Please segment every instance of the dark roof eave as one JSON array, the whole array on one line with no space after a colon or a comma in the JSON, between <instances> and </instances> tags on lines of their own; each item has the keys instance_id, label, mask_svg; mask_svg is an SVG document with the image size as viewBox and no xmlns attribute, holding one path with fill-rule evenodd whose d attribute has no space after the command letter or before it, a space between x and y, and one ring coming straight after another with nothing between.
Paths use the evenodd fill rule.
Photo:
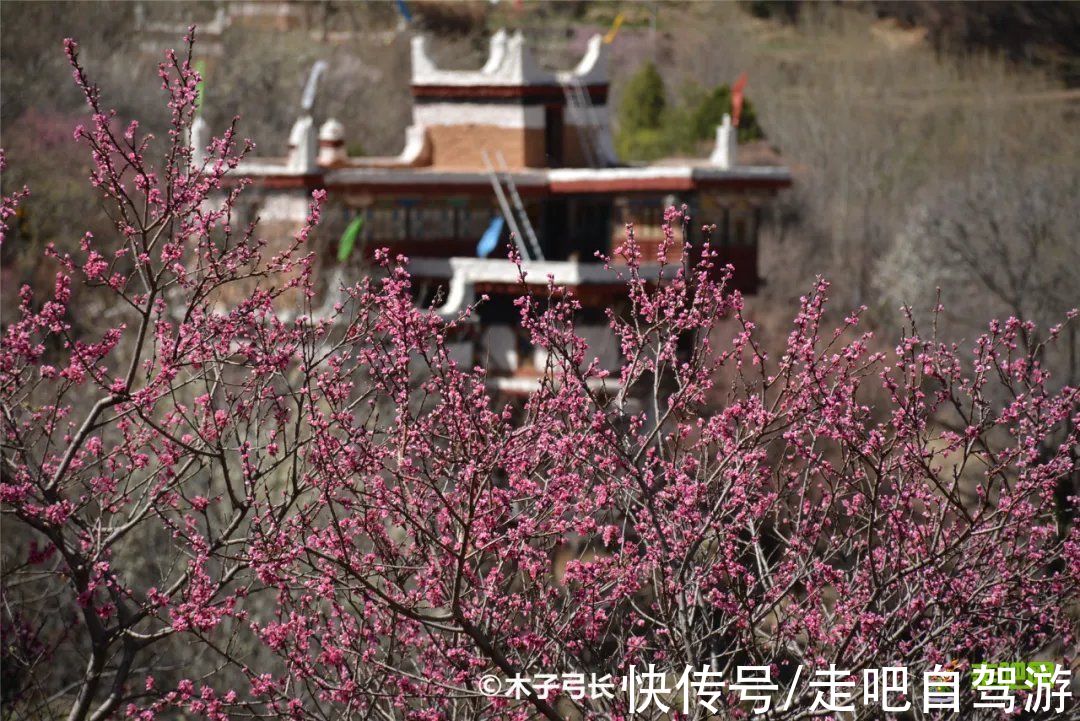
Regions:
<instances>
[{"instance_id":1,"label":"dark roof eave","mask_svg":"<svg viewBox=\"0 0 1080 721\"><path fill-rule=\"evenodd\" d=\"M686 192L705 189L741 189L780 190L792 186L792 175L786 168L768 167L748 167L721 171L691 167L680 173L636 173L606 174L601 170L591 174L586 168L581 172L559 173L557 169L526 169L514 174L516 184L522 195L548 195L649 192ZM269 173L245 174L241 173L227 176L226 181L236 182L241 178L249 178L256 187L268 189L306 189L325 188L331 191L358 191L382 193L446 194L450 192L473 194L490 192L491 186L482 170L452 170L440 171L400 169L353 172L349 169L329 170L309 174Z\"/></svg>"}]
</instances>

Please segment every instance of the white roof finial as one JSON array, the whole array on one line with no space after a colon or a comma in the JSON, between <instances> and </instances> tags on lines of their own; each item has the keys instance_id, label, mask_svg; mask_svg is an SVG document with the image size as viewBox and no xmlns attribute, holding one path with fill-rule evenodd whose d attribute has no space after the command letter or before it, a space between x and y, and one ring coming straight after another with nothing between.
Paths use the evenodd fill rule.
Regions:
<instances>
[{"instance_id":1,"label":"white roof finial","mask_svg":"<svg viewBox=\"0 0 1080 721\"><path fill-rule=\"evenodd\" d=\"M318 169L316 164L318 147L313 118L309 114L297 119L290 132L287 165L290 172L301 174L313 173Z\"/></svg>"},{"instance_id":2,"label":"white roof finial","mask_svg":"<svg viewBox=\"0 0 1080 721\"><path fill-rule=\"evenodd\" d=\"M498 29L492 36L490 40L490 46L489 56L481 71L483 74L491 74L495 73L505 60L507 52L507 43L508 37L505 29Z\"/></svg>"},{"instance_id":3,"label":"white roof finial","mask_svg":"<svg viewBox=\"0 0 1080 721\"><path fill-rule=\"evenodd\" d=\"M722 119L722 123L716 127L716 145L709 159L712 164L724 169L731 168L737 164L737 129L732 124L731 116L725 112Z\"/></svg>"},{"instance_id":4,"label":"white roof finial","mask_svg":"<svg viewBox=\"0 0 1080 721\"><path fill-rule=\"evenodd\" d=\"M190 127L190 143L192 150L191 162L196 168L200 168L207 161L206 150L209 140L209 127L206 121L199 114L193 121Z\"/></svg>"},{"instance_id":5,"label":"white roof finial","mask_svg":"<svg viewBox=\"0 0 1080 721\"><path fill-rule=\"evenodd\" d=\"M344 141L344 125L336 119L331 118L321 125L318 135L318 165L325 167L331 167L345 164L349 158Z\"/></svg>"}]
</instances>

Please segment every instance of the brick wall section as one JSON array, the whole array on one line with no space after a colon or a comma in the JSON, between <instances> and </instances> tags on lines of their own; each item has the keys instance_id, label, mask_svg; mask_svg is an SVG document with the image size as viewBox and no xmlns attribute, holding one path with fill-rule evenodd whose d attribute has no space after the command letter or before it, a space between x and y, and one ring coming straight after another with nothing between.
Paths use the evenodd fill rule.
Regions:
<instances>
[{"instance_id":1,"label":"brick wall section","mask_svg":"<svg viewBox=\"0 0 1080 721\"><path fill-rule=\"evenodd\" d=\"M501 152L510 168L533 167L542 167L546 164L544 148L544 129L512 128L478 125L462 125L457 126L434 126L427 129L431 143L433 168L484 168L482 153L485 148L494 163L496 151Z\"/></svg>"}]
</instances>

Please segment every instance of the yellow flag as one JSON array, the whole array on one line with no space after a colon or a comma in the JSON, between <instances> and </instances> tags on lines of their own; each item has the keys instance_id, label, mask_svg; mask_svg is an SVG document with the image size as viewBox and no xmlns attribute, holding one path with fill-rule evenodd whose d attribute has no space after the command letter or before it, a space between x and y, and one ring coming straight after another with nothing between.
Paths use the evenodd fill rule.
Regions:
<instances>
[{"instance_id":1,"label":"yellow flag","mask_svg":"<svg viewBox=\"0 0 1080 721\"><path fill-rule=\"evenodd\" d=\"M606 44L612 43L616 36L624 20L624 13L618 13L613 22L611 29L607 32L603 38L603 42Z\"/></svg>"}]
</instances>

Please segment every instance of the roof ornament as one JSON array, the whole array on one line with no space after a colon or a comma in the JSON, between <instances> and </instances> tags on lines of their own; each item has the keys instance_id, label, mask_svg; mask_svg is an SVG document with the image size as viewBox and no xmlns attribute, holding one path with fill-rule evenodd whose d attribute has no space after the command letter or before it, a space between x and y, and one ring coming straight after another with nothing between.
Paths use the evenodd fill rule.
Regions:
<instances>
[{"instance_id":1,"label":"roof ornament","mask_svg":"<svg viewBox=\"0 0 1080 721\"><path fill-rule=\"evenodd\" d=\"M319 60L313 64L304 88L301 100L301 114L290 130L288 145L287 165L290 172L304 174L318 171L318 135L312 115L312 110L315 102L319 80L328 67L327 61Z\"/></svg>"},{"instance_id":2,"label":"roof ornament","mask_svg":"<svg viewBox=\"0 0 1080 721\"><path fill-rule=\"evenodd\" d=\"M564 82L570 78L576 78L585 85L594 84L607 84L609 77L609 47L604 42L603 36L594 33L588 40L586 52L573 70L556 73L560 80Z\"/></svg>"},{"instance_id":3,"label":"roof ornament","mask_svg":"<svg viewBox=\"0 0 1080 721\"><path fill-rule=\"evenodd\" d=\"M737 133L730 114L724 113L722 123L716 127L716 145L709 159L710 163L722 169L728 169L736 165L737 145Z\"/></svg>"},{"instance_id":4,"label":"roof ornament","mask_svg":"<svg viewBox=\"0 0 1080 721\"><path fill-rule=\"evenodd\" d=\"M196 168L201 168L205 163L207 159L206 151L210 138L210 132L208 124L201 115L197 115L190 126L189 133L189 140L192 151L191 154L191 163Z\"/></svg>"},{"instance_id":5,"label":"roof ornament","mask_svg":"<svg viewBox=\"0 0 1080 721\"><path fill-rule=\"evenodd\" d=\"M290 131L287 164L288 170L293 173L304 174L312 173L317 171L317 135L313 120L310 115L304 115L297 120Z\"/></svg>"},{"instance_id":6,"label":"roof ornament","mask_svg":"<svg viewBox=\"0 0 1080 721\"><path fill-rule=\"evenodd\" d=\"M508 36L505 29L500 28L491 37L489 43L489 56L485 64L481 70L481 73L490 75L496 72L503 63L507 52L507 46Z\"/></svg>"},{"instance_id":7,"label":"roof ornament","mask_svg":"<svg viewBox=\"0 0 1080 721\"><path fill-rule=\"evenodd\" d=\"M348 155L345 145L345 132L343 124L334 118L330 118L323 123L318 132L318 156L317 161L320 166L331 167L345 164L348 160Z\"/></svg>"}]
</instances>

